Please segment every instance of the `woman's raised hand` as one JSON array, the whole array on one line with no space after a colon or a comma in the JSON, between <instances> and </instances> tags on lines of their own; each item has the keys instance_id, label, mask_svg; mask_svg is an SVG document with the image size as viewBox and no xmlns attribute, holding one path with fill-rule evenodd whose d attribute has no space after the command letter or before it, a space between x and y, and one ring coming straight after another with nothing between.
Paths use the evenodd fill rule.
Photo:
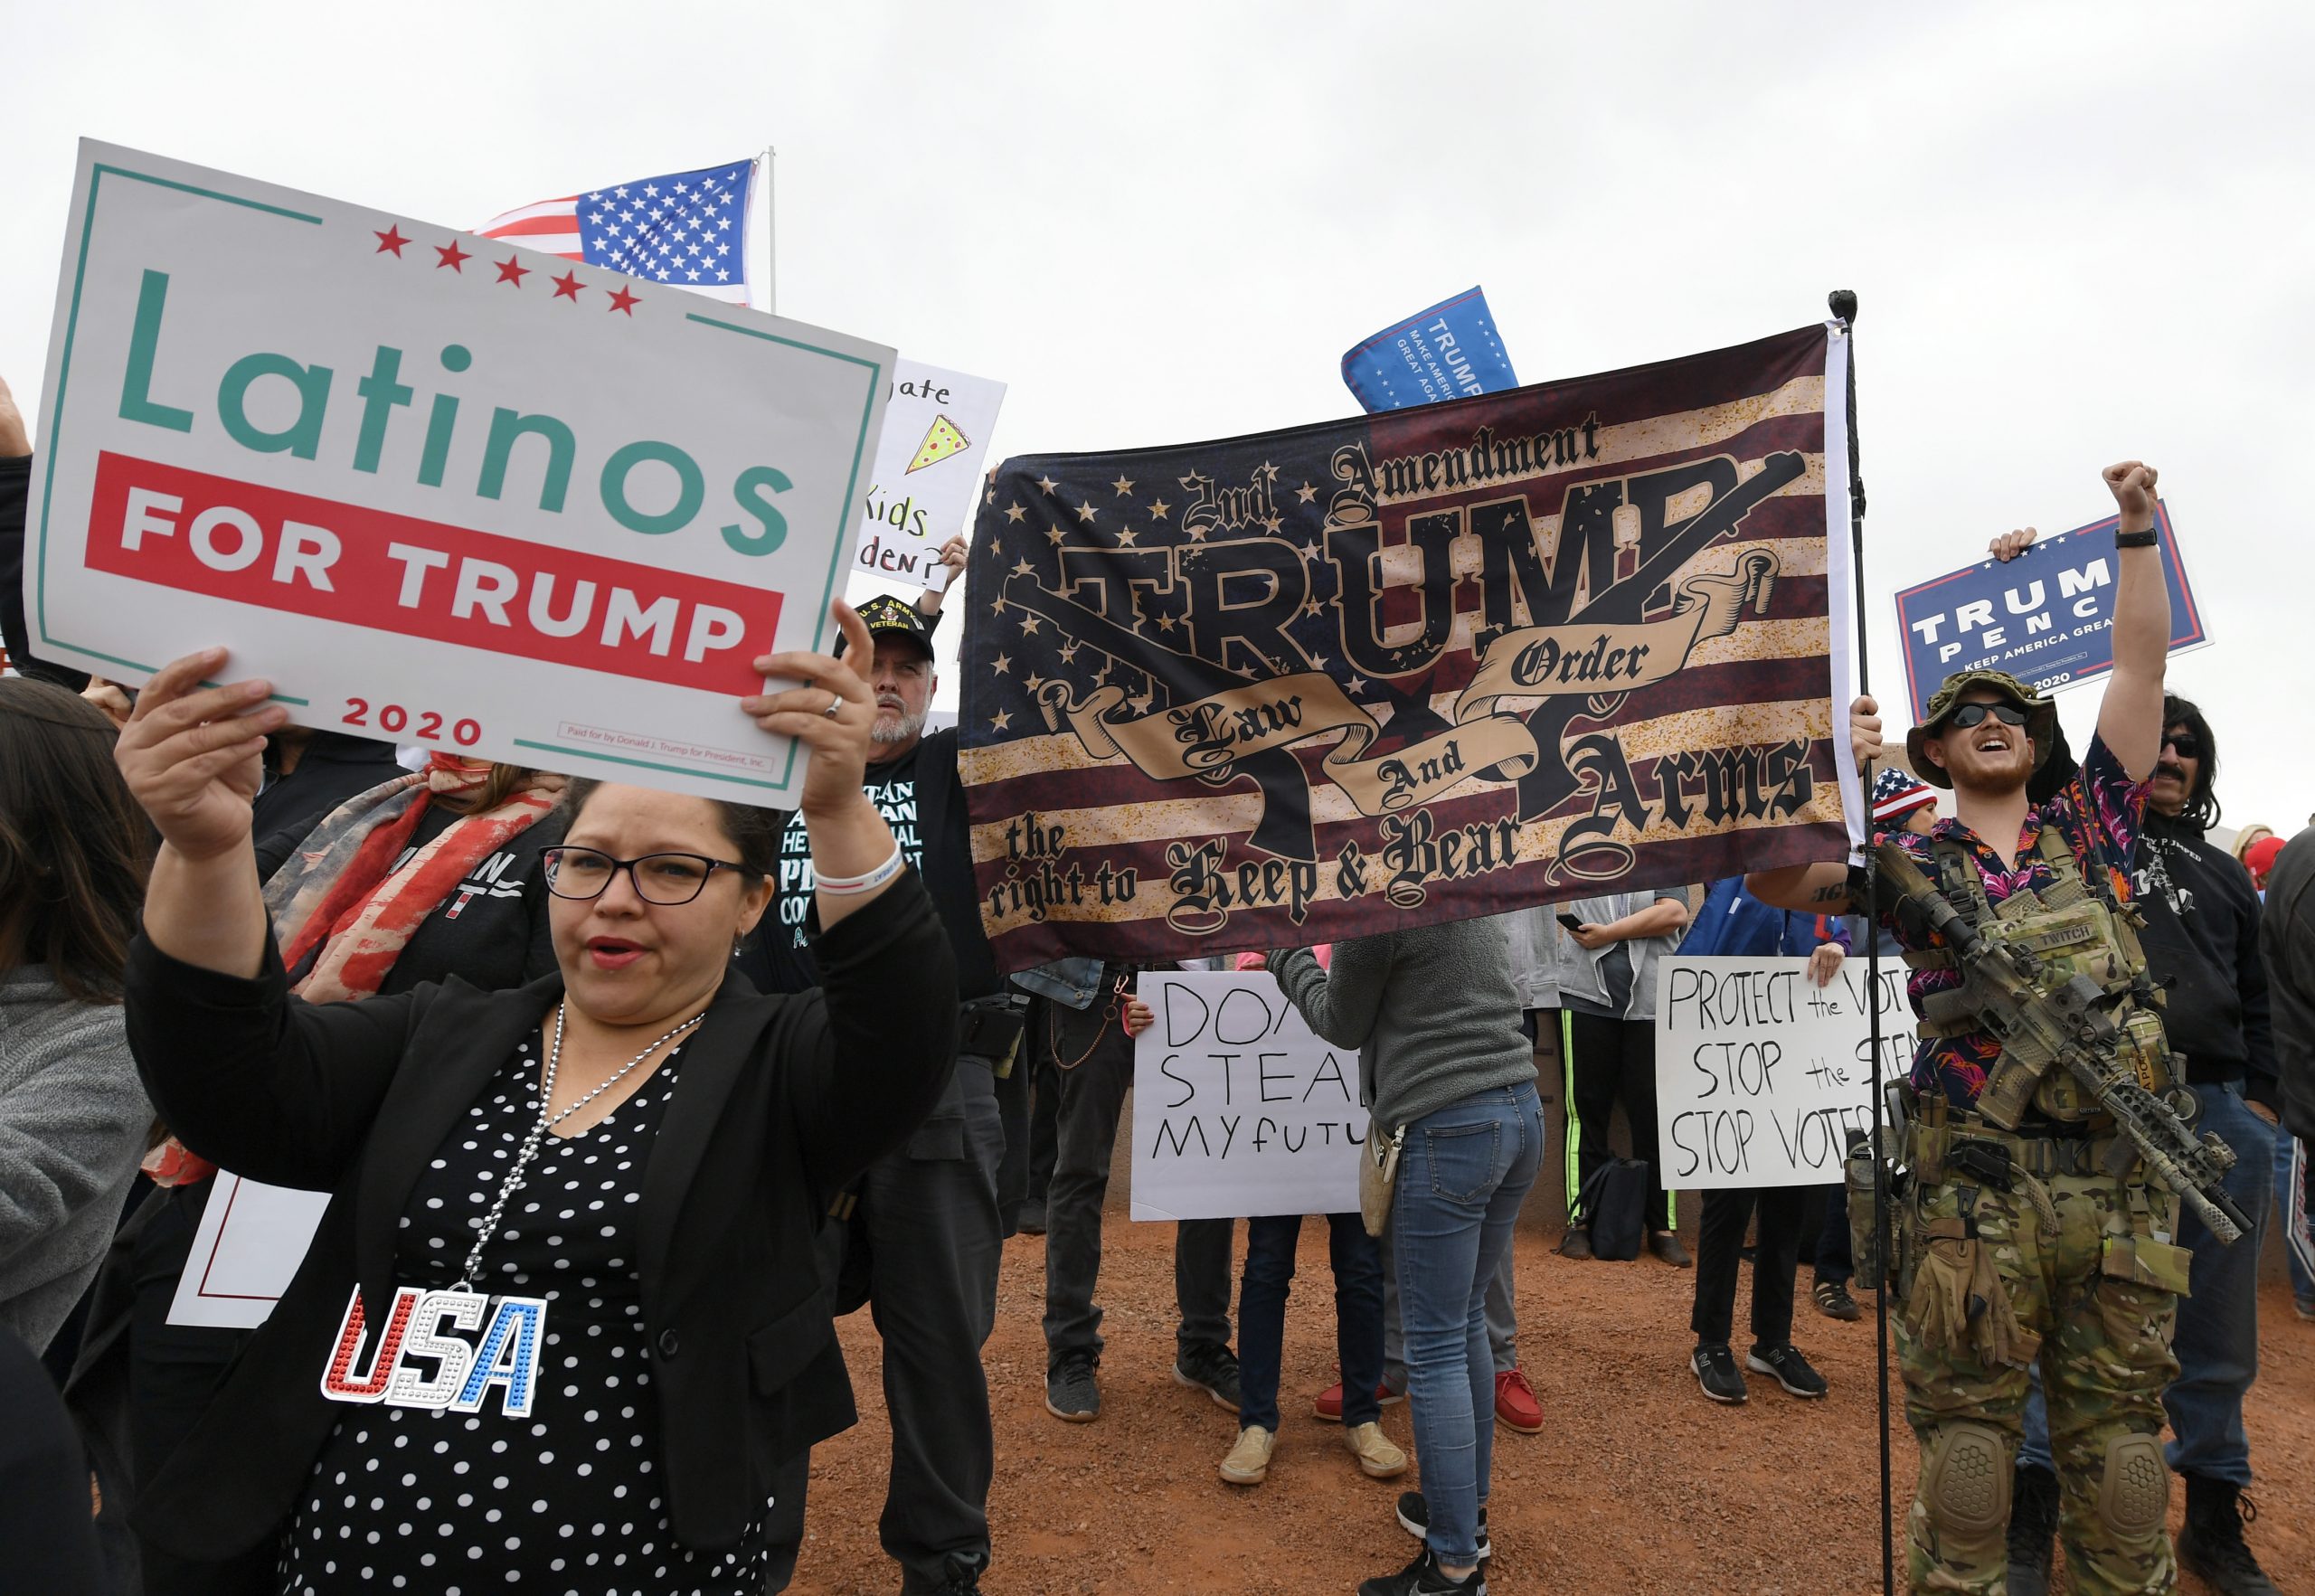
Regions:
<instances>
[{"instance_id":1,"label":"woman's raised hand","mask_svg":"<svg viewBox=\"0 0 2315 1596\"><path fill-rule=\"evenodd\" d=\"M203 688L202 682L224 664L228 652L221 647L185 656L163 667L144 687L116 743L116 760L132 791L168 845L187 860L213 859L247 843L251 830L251 803L262 782L260 755L266 734L288 722L288 710L268 701L270 685L260 679Z\"/></svg>"},{"instance_id":2,"label":"woman's raised hand","mask_svg":"<svg viewBox=\"0 0 2315 1596\"><path fill-rule=\"evenodd\" d=\"M808 651L789 651L757 658L753 667L766 676L800 678L804 685L740 700L740 707L765 731L795 738L808 748L813 757L797 805L807 817L843 813L860 805L871 730L877 715L874 694L855 666L865 668L874 654L871 637L855 609L840 599L830 605L845 640L845 658Z\"/></svg>"}]
</instances>

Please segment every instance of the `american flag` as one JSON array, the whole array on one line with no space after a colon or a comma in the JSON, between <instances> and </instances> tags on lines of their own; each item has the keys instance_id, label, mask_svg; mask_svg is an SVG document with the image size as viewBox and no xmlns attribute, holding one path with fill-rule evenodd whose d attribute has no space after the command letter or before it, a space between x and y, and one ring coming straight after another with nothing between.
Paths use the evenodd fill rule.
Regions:
<instances>
[{"instance_id":1,"label":"american flag","mask_svg":"<svg viewBox=\"0 0 2315 1596\"><path fill-rule=\"evenodd\" d=\"M754 162L744 160L715 167L642 179L581 194L522 206L498 216L478 230L481 235L650 281L670 284L732 303L747 304L746 241Z\"/></svg>"}]
</instances>

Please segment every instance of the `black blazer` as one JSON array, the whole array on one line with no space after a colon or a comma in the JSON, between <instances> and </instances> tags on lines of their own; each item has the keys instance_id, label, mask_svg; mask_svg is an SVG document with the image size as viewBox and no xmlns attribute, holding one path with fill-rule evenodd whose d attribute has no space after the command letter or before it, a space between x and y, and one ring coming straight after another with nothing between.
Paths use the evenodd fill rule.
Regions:
<instances>
[{"instance_id":1,"label":"black blazer","mask_svg":"<svg viewBox=\"0 0 2315 1596\"><path fill-rule=\"evenodd\" d=\"M692 1039L644 1172L637 1259L671 1518L678 1539L698 1550L731 1546L770 1495L775 1469L799 1450L850 1425L857 1416L815 1258L814 1237L834 1192L909 1134L939 1095L954 1055L959 1015L954 959L914 873L822 935L815 949L825 985L802 996L765 996L729 976ZM523 1037L534 1034L562 989L559 974L512 991L483 992L456 979L360 1003L308 1006L288 996L275 949L257 980L226 977L172 960L139 937L128 963L128 1018L132 1048L156 1110L191 1149L251 1179L334 1194L301 1268L189 1437L142 1496L134 1521L157 1544L189 1558L222 1559L258 1544L290 1514L340 1409L318 1387L354 1281L360 1281L368 1323L383 1324L392 1288L396 1230L414 1179Z\"/></svg>"}]
</instances>

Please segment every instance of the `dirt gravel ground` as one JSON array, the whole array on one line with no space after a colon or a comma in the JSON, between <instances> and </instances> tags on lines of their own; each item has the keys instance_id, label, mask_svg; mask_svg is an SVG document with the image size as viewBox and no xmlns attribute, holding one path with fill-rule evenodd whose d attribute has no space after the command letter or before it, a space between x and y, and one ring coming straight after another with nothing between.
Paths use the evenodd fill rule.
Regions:
<instances>
[{"instance_id":1,"label":"dirt gravel ground","mask_svg":"<svg viewBox=\"0 0 2315 1596\"><path fill-rule=\"evenodd\" d=\"M1706 1402L1686 1368L1693 1274L1649 1259L1629 1263L1571 1262L1548 1251L1554 1237L1524 1228L1517 1242L1520 1353L1546 1413L1545 1432L1527 1438L1497 1427L1490 1589L1498 1593L1866 1592L1880 1588L1872 1319L1839 1325L1801 1304L1795 1338L1832 1383L1824 1402L1798 1402L1757 1376L1747 1406L1725 1410ZM1006 1247L997 1327L986 1353L995 1412L997 1474L991 1506L996 1562L982 1583L991 1596L1270 1591L1353 1592L1360 1580L1403 1565L1416 1547L1391 1516L1398 1483L1365 1480L1341 1444L1339 1428L1311 1418L1309 1400L1334 1379L1330 1288L1322 1224L1306 1224L1286 1334L1281 1436L1268 1482L1251 1490L1224 1486L1214 1470L1234 1437L1235 1416L1173 1381L1171 1229L1110 1215L1101 1295L1108 1308L1101 1420L1082 1427L1058 1423L1043 1409L1042 1238L1016 1237ZM2262 1301L2262 1368L2248 1415L2260 1515L2248 1537L2284 1591L2315 1596L2315 1327L2295 1318L2287 1289L2271 1285ZM865 1311L841 1322L864 1421L814 1454L807 1543L792 1590L816 1596L894 1591L899 1575L875 1540L889 1455L878 1341ZM1899 1514L1911 1493L1915 1449L1898 1412L1893 1441ZM1385 1430L1412 1450L1407 1407L1386 1410ZM2174 1531L2184 1494L2173 1487Z\"/></svg>"}]
</instances>

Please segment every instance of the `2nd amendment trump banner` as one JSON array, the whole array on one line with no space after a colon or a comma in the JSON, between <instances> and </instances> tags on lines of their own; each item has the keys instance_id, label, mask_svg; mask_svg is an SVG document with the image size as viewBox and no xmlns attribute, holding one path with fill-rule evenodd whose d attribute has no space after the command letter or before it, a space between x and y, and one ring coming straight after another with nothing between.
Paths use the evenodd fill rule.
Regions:
<instances>
[{"instance_id":1,"label":"2nd amendment trump banner","mask_svg":"<svg viewBox=\"0 0 2315 1596\"><path fill-rule=\"evenodd\" d=\"M1691 358L1388 414L1179 448L1006 460L983 496L964 598L962 751L984 923L1007 970L1074 952L1139 961L1298 946L1611 891L1670 886L1844 853L1850 840L1834 687L1847 681L1847 519L1845 328L1831 323Z\"/></svg>"}]
</instances>

